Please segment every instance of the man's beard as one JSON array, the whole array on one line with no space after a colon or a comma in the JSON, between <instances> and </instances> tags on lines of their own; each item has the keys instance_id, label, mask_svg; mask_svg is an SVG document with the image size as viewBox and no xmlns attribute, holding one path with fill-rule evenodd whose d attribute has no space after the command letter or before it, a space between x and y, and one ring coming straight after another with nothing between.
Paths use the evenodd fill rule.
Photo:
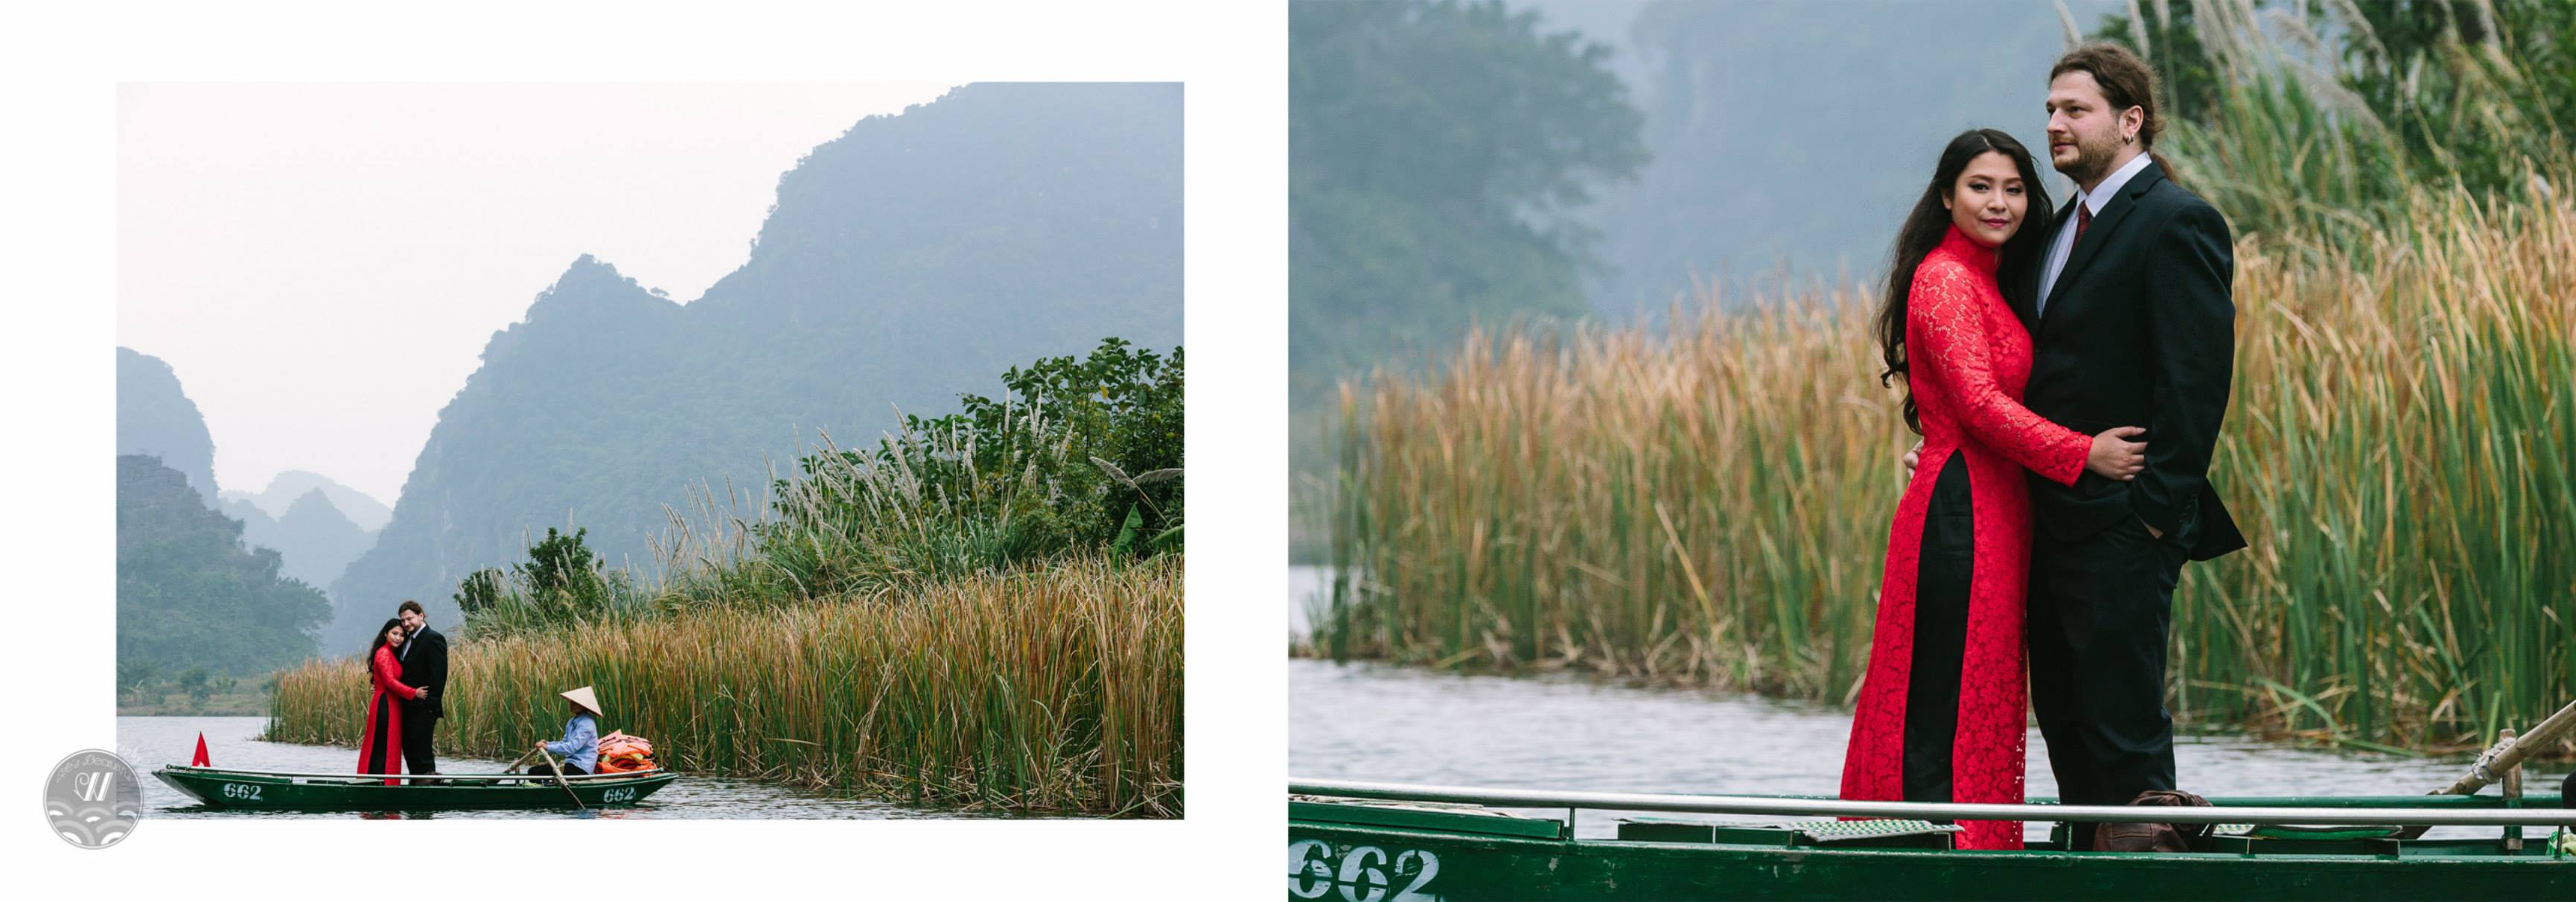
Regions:
<instances>
[{"instance_id":1,"label":"man's beard","mask_svg":"<svg viewBox=\"0 0 2576 902\"><path fill-rule=\"evenodd\" d=\"M2123 142L2107 140L2098 145L2087 144L2079 135L2074 146L2078 153L2077 159L2071 163L2056 166L2057 170L2079 184L2092 182L2108 174L2111 163Z\"/></svg>"}]
</instances>

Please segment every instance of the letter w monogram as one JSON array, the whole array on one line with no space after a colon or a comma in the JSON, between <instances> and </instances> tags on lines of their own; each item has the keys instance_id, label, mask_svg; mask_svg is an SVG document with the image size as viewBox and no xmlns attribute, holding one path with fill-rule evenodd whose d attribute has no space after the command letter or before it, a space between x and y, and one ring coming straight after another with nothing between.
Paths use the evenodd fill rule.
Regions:
<instances>
[{"instance_id":1,"label":"letter w monogram","mask_svg":"<svg viewBox=\"0 0 2576 902\"><path fill-rule=\"evenodd\" d=\"M80 784L78 795L81 800L91 802L103 802L107 800L110 787L115 775L111 770L81 775L75 778Z\"/></svg>"}]
</instances>

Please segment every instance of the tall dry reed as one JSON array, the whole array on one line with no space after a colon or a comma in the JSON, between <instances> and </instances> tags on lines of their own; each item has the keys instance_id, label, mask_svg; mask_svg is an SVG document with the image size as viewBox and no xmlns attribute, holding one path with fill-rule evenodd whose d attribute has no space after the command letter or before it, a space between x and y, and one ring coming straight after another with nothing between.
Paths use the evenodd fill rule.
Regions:
<instances>
[{"instance_id":1,"label":"tall dry reed","mask_svg":"<svg viewBox=\"0 0 2576 902\"><path fill-rule=\"evenodd\" d=\"M1867 336L1872 299L1848 288L1791 295L1746 314L1675 313L1661 335L1642 327L1523 327L1471 335L1441 370L1345 386L1341 466L1332 490L1334 595L1313 617L1319 651L1449 666L1546 667L1847 702L1861 676L1907 434ZM2576 294L2576 215L2563 197L2481 202L2458 191L2414 194L2400 222L2353 246L2275 235L2237 249L2237 379L2212 474L2254 547L2187 571L2175 605L2171 698L2184 719L2426 749L2464 743L2539 717L2576 694Z\"/></svg>"},{"instance_id":2,"label":"tall dry reed","mask_svg":"<svg viewBox=\"0 0 2576 902\"><path fill-rule=\"evenodd\" d=\"M558 691L592 684L606 713L601 726L652 738L661 764L686 771L754 777L946 806L1169 817L1181 812L1182 563L1169 556L1127 565L1088 560L785 607L713 609L682 616L598 622L455 644L441 747L447 753L512 759L537 740L558 738L565 715ZM369 684L355 660L314 661L278 674L270 737L283 741L356 744Z\"/></svg>"}]
</instances>

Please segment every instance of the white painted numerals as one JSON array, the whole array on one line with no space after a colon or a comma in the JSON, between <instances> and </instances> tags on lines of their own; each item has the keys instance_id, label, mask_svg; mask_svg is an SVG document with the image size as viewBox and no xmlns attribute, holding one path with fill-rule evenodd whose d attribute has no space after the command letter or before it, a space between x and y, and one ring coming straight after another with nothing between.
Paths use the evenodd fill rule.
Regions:
<instances>
[{"instance_id":1,"label":"white painted numerals","mask_svg":"<svg viewBox=\"0 0 2576 902\"><path fill-rule=\"evenodd\" d=\"M613 787L604 790L601 800L603 804L611 804L634 801L636 794L635 787Z\"/></svg>"},{"instance_id":2,"label":"white painted numerals","mask_svg":"<svg viewBox=\"0 0 2576 902\"><path fill-rule=\"evenodd\" d=\"M1288 892L1297 899L1321 899L1338 887L1343 902L1438 902L1439 897L1425 892L1439 872L1438 858L1430 851L1404 850L1391 859L1385 850L1372 846L1352 846L1341 856L1337 867L1333 847L1319 839L1293 841L1288 847ZM1409 883L1389 897L1394 880L1409 877Z\"/></svg>"},{"instance_id":3,"label":"white painted numerals","mask_svg":"<svg viewBox=\"0 0 2576 902\"><path fill-rule=\"evenodd\" d=\"M254 784L242 784L226 783L222 784L221 793L225 798L240 800L256 801L261 799L261 786Z\"/></svg>"}]
</instances>

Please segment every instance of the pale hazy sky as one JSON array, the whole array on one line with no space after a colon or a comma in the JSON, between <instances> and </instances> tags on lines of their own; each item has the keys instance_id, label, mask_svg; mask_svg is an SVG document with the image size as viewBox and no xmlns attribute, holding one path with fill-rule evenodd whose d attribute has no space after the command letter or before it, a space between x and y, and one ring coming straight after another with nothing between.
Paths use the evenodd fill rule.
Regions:
<instances>
[{"instance_id":1,"label":"pale hazy sky","mask_svg":"<svg viewBox=\"0 0 2576 902\"><path fill-rule=\"evenodd\" d=\"M861 119L937 98L949 84L719 85L126 84L118 92L118 344L167 361L207 420L222 488L259 491L280 470L313 470L392 505L441 408L463 385L491 334L520 319L533 298L584 252L685 303L744 262L783 171Z\"/></svg>"}]
</instances>

